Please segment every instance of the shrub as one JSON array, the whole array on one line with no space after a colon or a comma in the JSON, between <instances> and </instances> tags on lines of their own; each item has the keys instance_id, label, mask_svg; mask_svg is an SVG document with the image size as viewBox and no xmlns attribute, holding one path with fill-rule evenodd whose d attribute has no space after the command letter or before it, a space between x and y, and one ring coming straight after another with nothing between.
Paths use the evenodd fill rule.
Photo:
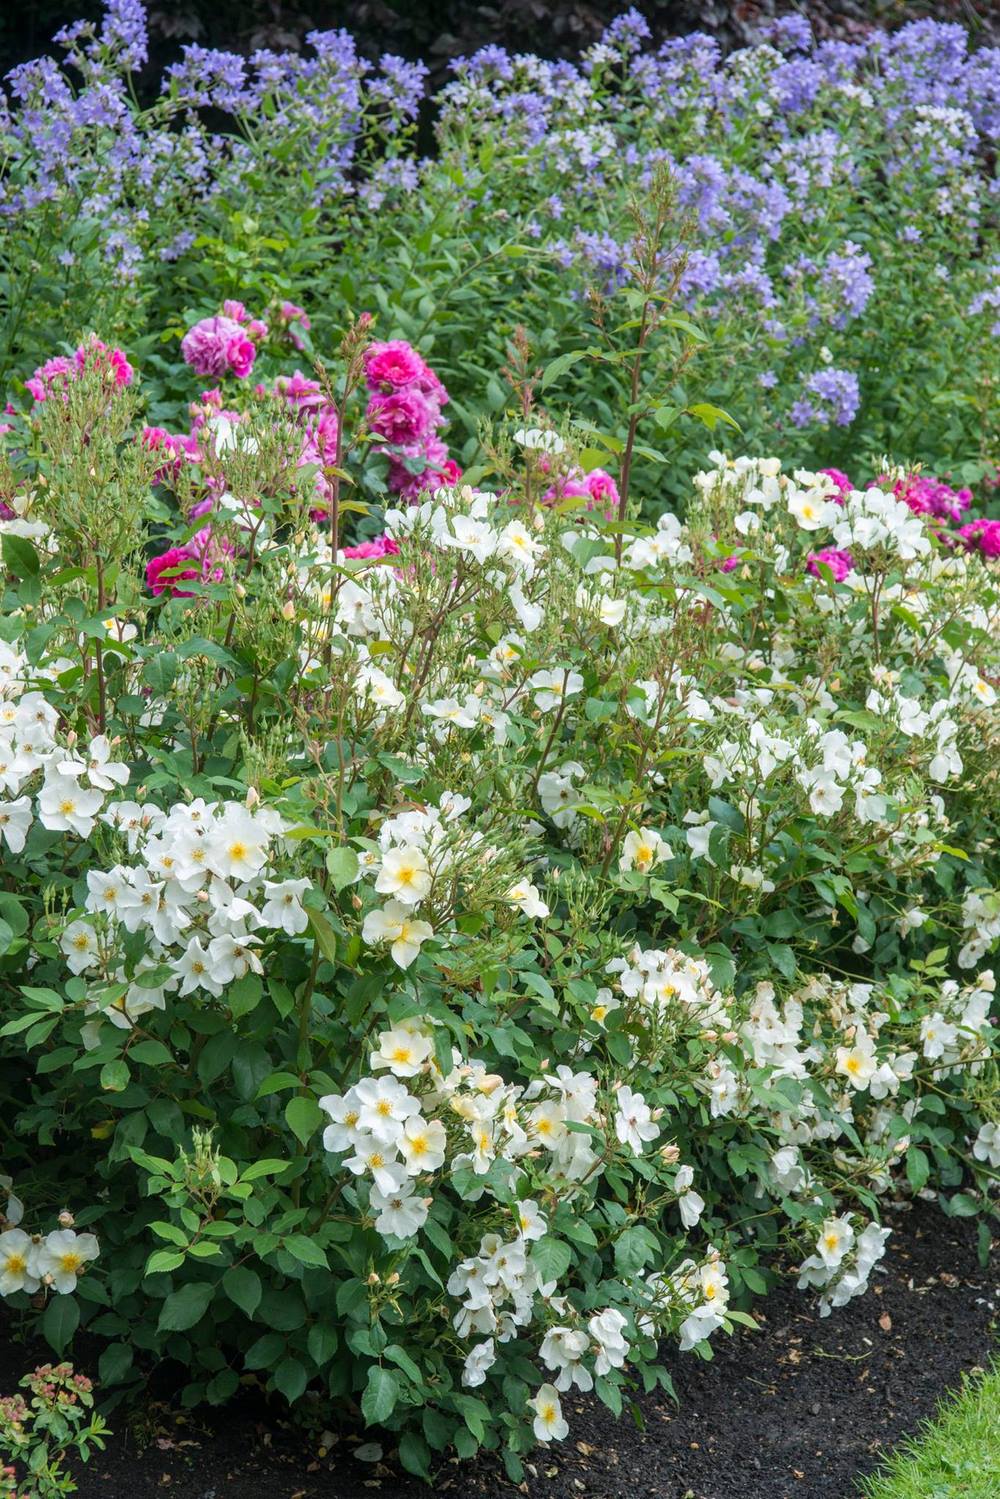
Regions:
<instances>
[{"instance_id":1,"label":"shrub","mask_svg":"<svg viewBox=\"0 0 1000 1499\"><path fill-rule=\"evenodd\" d=\"M643 18L630 10L575 64L487 49L455 65L455 78L425 105L437 120L433 155L418 156L412 132L427 70L386 55L376 67L361 60L345 32L313 31L302 50L241 57L192 45L166 73L152 105L136 107L131 78L146 56L143 8L112 0L101 25L70 27L59 42L67 62L42 59L14 70L0 130L5 138L2 375L6 382L91 325L122 342L143 366L153 423L176 424L186 395L171 345L228 298L264 309L311 291L317 347L331 348L343 313L378 308L387 331L419 346L451 390L462 462L477 460L477 414L505 405L497 370L516 325L536 327L543 361L584 351L587 297L630 279L630 195L668 165L690 221L678 241L682 299L706 333L695 368L699 389L739 421L751 452L780 445L787 462L848 468L862 455L890 451L971 485L995 468L998 409L992 355L997 309L997 49L970 50L963 28L924 20L853 43L814 40L801 17L777 24L761 43L725 57L704 33L651 46ZM665 400L659 440L671 463L646 477L682 501L709 447L683 413L691 401L690 377L654 360L645 378ZM577 413L601 426L618 404L602 373L580 361L567 388Z\"/></svg>"},{"instance_id":2,"label":"shrub","mask_svg":"<svg viewBox=\"0 0 1000 1499\"><path fill-rule=\"evenodd\" d=\"M246 1369L294 1403L311 1385L397 1435L402 1464L425 1476L442 1450L502 1449L512 1475L532 1443L565 1436L560 1393L591 1388L616 1412L637 1383L669 1382L656 1357L664 1337L708 1358L711 1335L747 1321L781 1251L827 1310L862 1292L886 1242L879 1202L898 1191L936 1192L949 1214L975 1215L1000 1167L990 951L1000 933L995 850L998 577L946 491L883 464L878 485L717 452L691 489L686 517L625 518L614 476L595 477L592 428L542 411L512 349L508 411L482 432L497 490L452 483L382 511L381 386L435 387L412 351L375 345L363 320L344 335L337 372L256 391L239 379L195 404L191 434L149 436L129 360L88 340L6 433L0 717L4 1162L24 1203L24 1233L66 1204L100 1251L72 1291L32 1239L27 1284L9 1297L62 1348L79 1320L105 1343L101 1380L127 1383L145 1359L175 1359L186 1371L185 1401L225 1401ZM547 380L551 400L565 398L566 364Z\"/></svg>"}]
</instances>

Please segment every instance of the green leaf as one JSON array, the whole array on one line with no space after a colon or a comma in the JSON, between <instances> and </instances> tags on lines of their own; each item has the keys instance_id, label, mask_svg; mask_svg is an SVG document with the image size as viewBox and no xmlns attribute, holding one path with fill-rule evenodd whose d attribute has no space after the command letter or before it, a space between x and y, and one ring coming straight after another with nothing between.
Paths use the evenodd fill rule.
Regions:
<instances>
[{"instance_id":1,"label":"green leaf","mask_svg":"<svg viewBox=\"0 0 1000 1499\"><path fill-rule=\"evenodd\" d=\"M420 1370L408 1353L398 1344L393 1343L386 1346L383 1356L398 1365L419 1388L423 1385L423 1379Z\"/></svg>"},{"instance_id":2,"label":"green leaf","mask_svg":"<svg viewBox=\"0 0 1000 1499\"><path fill-rule=\"evenodd\" d=\"M99 1075L100 1087L107 1092L123 1092L128 1086L130 1082L130 1072L126 1063L120 1058L104 1064Z\"/></svg>"},{"instance_id":3,"label":"green leaf","mask_svg":"<svg viewBox=\"0 0 1000 1499\"><path fill-rule=\"evenodd\" d=\"M130 1048L128 1053L130 1061L139 1062L146 1065L161 1067L172 1064L174 1059L167 1047L155 1039L148 1039L140 1042Z\"/></svg>"},{"instance_id":4,"label":"green leaf","mask_svg":"<svg viewBox=\"0 0 1000 1499\"><path fill-rule=\"evenodd\" d=\"M284 1117L290 1129L304 1147L321 1124L323 1117L322 1112L313 1098L300 1096L290 1100L284 1109Z\"/></svg>"},{"instance_id":5,"label":"green leaf","mask_svg":"<svg viewBox=\"0 0 1000 1499\"><path fill-rule=\"evenodd\" d=\"M40 571L40 560L36 549L28 539L8 533L2 536L2 553L3 561L8 570L19 578L37 578Z\"/></svg>"},{"instance_id":6,"label":"green leaf","mask_svg":"<svg viewBox=\"0 0 1000 1499\"><path fill-rule=\"evenodd\" d=\"M171 651L160 650L157 654L146 660L142 672L143 681L156 693L164 695L170 691L176 677L179 663L177 655Z\"/></svg>"},{"instance_id":7,"label":"green leaf","mask_svg":"<svg viewBox=\"0 0 1000 1499\"><path fill-rule=\"evenodd\" d=\"M42 1318L42 1331L49 1344L59 1355L68 1347L79 1325L80 1319L80 1304L73 1295L52 1294L49 1300Z\"/></svg>"},{"instance_id":8,"label":"green leaf","mask_svg":"<svg viewBox=\"0 0 1000 1499\"><path fill-rule=\"evenodd\" d=\"M625 1230L615 1242L615 1264L617 1272L623 1276L633 1275L645 1265L656 1253L657 1243L655 1236L647 1229L641 1226L635 1226Z\"/></svg>"},{"instance_id":9,"label":"green leaf","mask_svg":"<svg viewBox=\"0 0 1000 1499\"><path fill-rule=\"evenodd\" d=\"M310 1328L307 1338L307 1346L309 1354L318 1368L322 1370L335 1355L339 1342L336 1330L325 1323L318 1323Z\"/></svg>"},{"instance_id":10,"label":"green leaf","mask_svg":"<svg viewBox=\"0 0 1000 1499\"><path fill-rule=\"evenodd\" d=\"M245 1266L234 1266L226 1271L222 1279L222 1286L227 1297L251 1319L260 1303L262 1295L261 1279L254 1271Z\"/></svg>"},{"instance_id":11,"label":"green leaf","mask_svg":"<svg viewBox=\"0 0 1000 1499\"><path fill-rule=\"evenodd\" d=\"M305 1391L308 1381L306 1369L299 1360L292 1357L285 1357L275 1370L272 1378L274 1386L284 1395L290 1404L299 1399Z\"/></svg>"},{"instance_id":12,"label":"green leaf","mask_svg":"<svg viewBox=\"0 0 1000 1499\"><path fill-rule=\"evenodd\" d=\"M906 1171L907 1179L914 1191L918 1191L925 1186L930 1174L930 1161L925 1151L912 1144L906 1154Z\"/></svg>"},{"instance_id":13,"label":"green leaf","mask_svg":"<svg viewBox=\"0 0 1000 1499\"><path fill-rule=\"evenodd\" d=\"M550 362L545 368L542 375L539 389L544 390L556 381L561 379L573 365L587 356L588 350L578 350L562 354Z\"/></svg>"},{"instance_id":14,"label":"green leaf","mask_svg":"<svg viewBox=\"0 0 1000 1499\"><path fill-rule=\"evenodd\" d=\"M310 908L307 913L310 925L321 954L333 965L337 960L337 939L335 931L327 918L324 914Z\"/></svg>"},{"instance_id":15,"label":"green leaf","mask_svg":"<svg viewBox=\"0 0 1000 1499\"><path fill-rule=\"evenodd\" d=\"M377 1365L372 1365L368 1372L368 1383L362 1398L362 1410L366 1423L370 1425L378 1425L384 1423L391 1414L397 1402L399 1394L399 1382L397 1377L392 1371Z\"/></svg>"},{"instance_id":16,"label":"green leaf","mask_svg":"<svg viewBox=\"0 0 1000 1499\"><path fill-rule=\"evenodd\" d=\"M154 1252L149 1256L144 1269L144 1274L152 1274L171 1273L182 1266L184 1262L184 1255L174 1250L159 1250Z\"/></svg>"},{"instance_id":17,"label":"green leaf","mask_svg":"<svg viewBox=\"0 0 1000 1499\"><path fill-rule=\"evenodd\" d=\"M315 1241L305 1236L290 1236L283 1240L283 1248L294 1258L303 1265L327 1269L329 1268L326 1255Z\"/></svg>"},{"instance_id":18,"label":"green leaf","mask_svg":"<svg viewBox=\"0 0 1000 1499\"><path fill-rule=\"evenodd\" d=\"M697 403L686 408L688 414L700 421L709 431L713 431L720 423L724 423L738 431L741 430L739 423L725 410L709 403Z\"/></svg>"},{"instance_id":19,"label":"green leaf","mask_svg":"<svg viewBox=\"0 0 1000 1499\"><path fill-rule=\"evenodd\" d=\"M428 1482L432 1481L429 1466L431 1452L425 1440L417 1432L406 1432L401 1439L398 1450L400 1463L405 1470L422 1478Z\"/></svg>"},{"instance_id":20,"label":"green leaf","mask_svg":"<svg viewBox=\"0 0 1000 1499\"><path fill-rule=\"evenodd\" d=\"M276 1175L285 1170L289 1163L283 1160L267 1159L252 1163L242 1172L240 1179L244 1182L251 1182L267 1175Z\"/></svg>"},{"instance_id":21,"label":"green leaf","mask_svg":"<svg viewBox=\"0 0 1000 1499\"><path fill-rule=\"evenodd\" d=\"M287 1345L287 1338L275 1332L264 1335L255 1342L247 1352L244 1360L245 1366L249 1371L271 1367L279 1360Z\"/></svg>"},{"instance_id":22,"label":"green leaf","mask_svg":"<svg viewBox=\"0 0 1000 1499\"><path fill-rule=\"evenodd\" d=\"M178 1226L166 1221L155 1221L150 1224L151 1230L159 1237L182 1249L187 1247L189 1237Z\"/></svg>"},{"instance_id":23,"label":"green leaf","mask_svg":"<svg viewBox=\"0 0 1000 1499\"><path fill-rule=\"evenodd\" d=\"M273 1073L261 1082L256 1094L256 1099L262 1099L274 1093L290 1088L299 1088L302 1084L302 1080L298 1075L285 1071Z\"/></svg>"},{"instance_id":24,"label":"green leaf","mask_svg":"<svg viewBox=\"0 0 1000 1499\"><path fill-rule=\"evenodd\" d=\"M158 1325L158 1331L185 1331L196 1325L204 1316L213 1297L214 1286L207 1282L191 1282L170 1293L165 1300L161 1310Z\"/></svg>"},{"instance_id":25,"label":"green leaf","mask_svg":"<svg viewBox=\"0 0 1000 1499\"><path fill-rule=\"evenodd\" d=\"M357 879L359 871L359 862L357 852L349 846L342 846L328 850L326 858L326 865L332 881L334 889L338 893Z\"/></svg>"},{"instance_id":26,"label":"green leaf","mask_svg":"<svg viewBox=\"0 0 1000 1499\"><path fill-rule=\"evenodd\" d=\"M122 1382L132 1367L133 1361L133 1351L130 1345L124 1342L111 1343L102 1351L98 1366L98 1372L101 1385L111 1385Z\"/></svg>"},{"instance_id":27,"label":"green leaf","mask_svg":"<svg viewBox=\"0 0 1000 1499\"><path fill-rule=\"evenodd\" d=\"M543 1282L559 1281L570 1265L572 1258L572 1250L565 1242L547 1234L533 1246L531 1257Z\"/></svg>"}]
</instances>

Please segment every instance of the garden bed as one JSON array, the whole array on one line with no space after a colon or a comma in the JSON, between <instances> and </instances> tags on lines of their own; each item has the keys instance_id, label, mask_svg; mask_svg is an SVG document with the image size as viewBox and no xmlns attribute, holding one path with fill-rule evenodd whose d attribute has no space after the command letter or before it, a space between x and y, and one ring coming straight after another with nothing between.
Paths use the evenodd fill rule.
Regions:
<instances>
[{"instance_id":1,"label":"garden bed","mask_svg":"<svg viewBox=\"0 0 1000 1499\"><path fill-rule=\"evenodd\" d=\"M855 1478L874 1469L879 1454L932 1415L943 1391L988 1360L998 1296L996 1268L984 1270L976 1259L975 1228L922 1203L894 1215L896 1231L869 1294L823 1320L790 1282L773 1292L757 1315L761 1331L716 1341L711 1363L670 1351L666 1360L680 1400L679 1409L663 1391L639 1400L646 1428L640 1431L626 1415L618 1423L590 1396L566 1401L571 1436L557 1451L536 1453L521 1493L540 1499L648 1499L787 1499L845 1499ZM352 1456L371 1436L341 1435L325 1457L289 1420L285 1408L265 1405L251 1388L226 1413L182 1412L169 1401L166 1370L151 1382L152 1398L129 1415L111 1416L114 1437L81 1478L80 1499L138 1499L167 1493L178 1499L217 1499L254 1492L255 1499L357 1499L380 1491L397 1499L418 1499L429 1491L388 1463L361 1463ZM443 1466L434 1492L484 1496L518 1492L490 1462L469 1467ZM36 1351L8 1341L0 1352L0 1388L10 1389Z\"/></svg>"}]
</instances>

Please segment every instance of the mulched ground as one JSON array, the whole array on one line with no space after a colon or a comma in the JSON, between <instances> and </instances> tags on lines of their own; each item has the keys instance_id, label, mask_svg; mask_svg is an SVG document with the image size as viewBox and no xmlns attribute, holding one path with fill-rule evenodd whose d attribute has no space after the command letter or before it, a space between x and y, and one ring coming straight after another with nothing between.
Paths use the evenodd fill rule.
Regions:
<instances>
[{"instance_id":1,"label":"mulched ground","mask_svg":"<svg viewBox=\"0 0 1000 1499\"><path fill-rule=\"evenodd\" d=\"M895 1233L868 1295L822 1321L813 1316L810 1301L788 1284L760 1303L761 1332L716 1337L712 1363L670 1352L666 1359L680 1398L679 1408L661 1392L641 1400L645 1431L587 1398L563 1398L572 1427L567 1443L537 1455L520 1493L538 1499L850 1499L855 1477L875 1467L880 1450L916 1429L962 1372L982 1367L989 1357L1000 1294L995 1256L986 1272L977 1263L974 1231L967 1222L946 1220L935 1207L921 1203L897 1216ZM318 1431L310 1440L250 1391L223 1413L183 1413L157 1401L113 1416L114 1440L80 1475L79 1499L245 1499L426 1499L429 1489L401 1475L392 1463L361 1462L352 1455L369 1438L339 1437L321 1458ZM518 1492L490 1462L470 1466L445 1465L432 1492L465 1499L513 1498ZM0 1393L7 1393L39 1352L4 1339L0 1328Z\"/></svg>"}]
</instances>

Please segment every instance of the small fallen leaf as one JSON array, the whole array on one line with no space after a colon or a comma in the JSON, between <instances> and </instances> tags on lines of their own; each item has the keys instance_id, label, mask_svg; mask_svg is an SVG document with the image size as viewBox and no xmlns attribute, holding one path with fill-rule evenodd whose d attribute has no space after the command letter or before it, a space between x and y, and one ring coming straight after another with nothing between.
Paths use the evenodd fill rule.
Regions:
<instances>
[{"instance_id":1,"label":"small fallen leaf","mask_svg":"<svg viewBox=\"0 0 1000 1499\"><path fill-rule=\"evenodd\" d=\"M383 1449L378 1443L365 1443L358 1447L352 1454L357 1460L368 1463L374 1463L380 1461L383 1456Z\"/></svg>"}]
</instances>

